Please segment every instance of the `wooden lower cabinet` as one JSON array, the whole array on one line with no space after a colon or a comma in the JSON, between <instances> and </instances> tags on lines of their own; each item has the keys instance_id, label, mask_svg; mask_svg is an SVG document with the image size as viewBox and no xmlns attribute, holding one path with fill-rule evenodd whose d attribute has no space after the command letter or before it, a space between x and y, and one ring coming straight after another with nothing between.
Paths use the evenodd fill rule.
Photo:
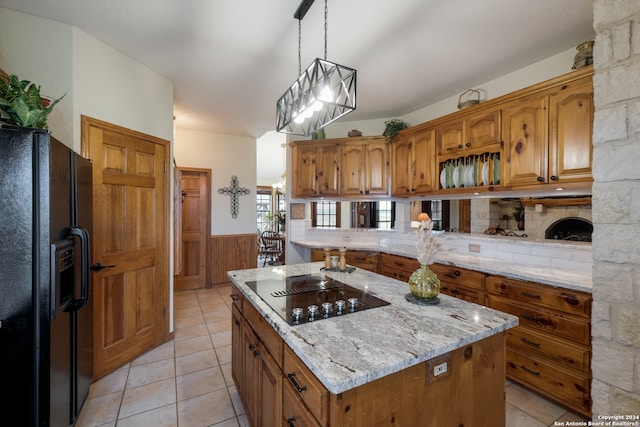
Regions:
<instances>
[{"instance_id":1,"label":"wooden lower cabinet","mask_svg":"<svg viewBox=\"0 0 640 427\"><path fill-rule=\"evenodd\" d=\"M587 417L591 417L591 331L590 319L592 296L586 293L497 276L488 276L487 281L487 305L492 308L512 314L519 317L519 326L507 331L507 377L526 386Z\"/></svg>"},{"instance_id":2,"label":"wooden lower cabinet","mask_svg":"<svg viewBox=\"0 0 640 427\"><path fill-rule=\"evenodd\" d=\"M374 251L367 251L356 250L352 251L347 251L346 256L346 260L347 264L355 267L374 272L378 272L378 261L379 253ZM318 249L312 249L311 254L311 262L324 261L325 257L324 250ZM336 249L331 251L331 255L339 256L339 251Z\"/></svg>"},{"instance_id":3,"label":"wooden lower cabinet","mask_svg":"<svg viewBox=\"0 0 640 427\"><path fill-rule=\"evenodd\" d=\"M407 283L412 273L417 270L420 266L419 262L414 258L410 258L398 255L384 253L380 253L380 274L405 282Z\"/></svg>"},{"instance_id":4,"label":"wooden lower cabinet","mask_svg":"<svg viewBox=\"0 0 640 427\"><path fill-rule=\"evenodd\" d=\"M440 292L473 303L484 305L485 301L485 278L487 274L450 265L438 264L434 264L429 267L435 272L440 280Z\"/></svg>"},{"instance_id":5,"label":"wooden lower cabinet","mask_svg":"<svg viewBox=\"0 0 640 427\"><path fill-rule=\"evenodd\" d=\"M273 329L265 329L266 321L254 318L257 312L245 298L242 304L234 304L232 308L232 374L251 426L325 427L397 425L470 426L492 426L503 427L505 422L505 332L495 335L427 361L338 394L330 393L307 367L281 339L275 343ZM446 361L448 365L448 372L437 377L433 375L434 367ZM234 295L239 291L232 289Z\"/></svg>"}]
</instances>

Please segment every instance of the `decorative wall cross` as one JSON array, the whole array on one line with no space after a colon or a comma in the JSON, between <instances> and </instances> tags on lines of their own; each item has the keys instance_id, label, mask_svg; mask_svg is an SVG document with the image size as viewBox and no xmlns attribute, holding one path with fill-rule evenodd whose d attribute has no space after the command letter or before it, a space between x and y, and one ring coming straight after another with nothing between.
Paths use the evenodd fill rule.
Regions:
<instances>
[{"instance_id":1,"label":"decorative wall cross","mask_svg":"<svg viewBox=\"0 0 640 427\"><path fill-rule=\"evenodd\" d=\"M235 175L231 177L231 185L228 187L219 188L217 193L230 196L230 210L232 218L237 218L239 210L239 196L246 195L250 193L249 189L240 187L237 177Z\"/></svg>"}]
</instances>

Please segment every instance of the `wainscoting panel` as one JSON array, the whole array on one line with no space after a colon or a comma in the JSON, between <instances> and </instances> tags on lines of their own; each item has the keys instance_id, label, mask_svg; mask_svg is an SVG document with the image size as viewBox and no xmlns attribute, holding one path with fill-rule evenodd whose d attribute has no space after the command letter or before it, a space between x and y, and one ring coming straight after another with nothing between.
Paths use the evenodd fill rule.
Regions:
<instances>
[{"instance_id":1,"label":"wainscoting panel","mask_svg":"<svg viewBox=\"0 0 640 427\"><path fill-rule=\"evenodd\" d=\"M209 262L212 281L212 285L220 285L231 282L227 275L227 271L253 268L257 268L257 244L256 233L250 234L222 235L210 236L210 252L211 256Z\"/></svg>"}]
</instances>

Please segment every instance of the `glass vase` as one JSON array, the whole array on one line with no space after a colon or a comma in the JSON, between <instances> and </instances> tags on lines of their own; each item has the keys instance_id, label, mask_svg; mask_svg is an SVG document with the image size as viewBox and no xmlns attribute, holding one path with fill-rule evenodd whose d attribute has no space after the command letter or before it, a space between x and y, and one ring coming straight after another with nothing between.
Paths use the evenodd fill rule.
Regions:
<instances>
[{"instance_id":1,"label":"glass vase","mask_svg":"<svg viewBox=\"0 0 640 427\"><path fill-rule=\"evenodd\" d=\"M440 281L436 274L431 270L429 269L428 265L421 265L420 268L413 272L408 281L411 293L418 299L430 300L438 296L440 289Z\"/></svg>"}]
</instances>

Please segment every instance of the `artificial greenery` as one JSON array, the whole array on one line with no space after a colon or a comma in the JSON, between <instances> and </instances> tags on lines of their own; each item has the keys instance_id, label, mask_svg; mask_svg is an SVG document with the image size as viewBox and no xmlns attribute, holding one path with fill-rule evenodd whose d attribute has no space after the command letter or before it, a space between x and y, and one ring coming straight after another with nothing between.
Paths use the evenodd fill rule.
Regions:
<instances>
[{"instance_id":1,"label":"artificial greenery","mask_svg":"<svg viewBox=\"0 0 640 427\"><path fill-rule=\"evenodd\" d=\"M518 205L514 207L514 210L512 216L514 220L519 221L524 220L525 213L525 209L521 202Z\"/></svg>"},{"instance_id":2,"label":"artificial greenery","mask_svg":"<svg viewBox=\"0 0 640 427\"><path fill-rule=\"evenodd\" d=\"M392 119L385 122L385 129L383 134L386 138L387 142L392 142L397 134L402 130L408 127L407 123L401 120L397 119Z\"/></svg>"},{"instance_id":3,"label":"artificial greenery","mask_svg":"<svg viewBox=\"0 0 640 427\"><path fill-rule=\"evenodd\" d=\"M20 126L47 129L47 116L50 114L54 107L64 96L51 101L46 105L40 95L40 86L26 80L21 80L15 75L11 75L4 79L0 79L0 119L1 119Z\"/></svg>"}]
</instances>

